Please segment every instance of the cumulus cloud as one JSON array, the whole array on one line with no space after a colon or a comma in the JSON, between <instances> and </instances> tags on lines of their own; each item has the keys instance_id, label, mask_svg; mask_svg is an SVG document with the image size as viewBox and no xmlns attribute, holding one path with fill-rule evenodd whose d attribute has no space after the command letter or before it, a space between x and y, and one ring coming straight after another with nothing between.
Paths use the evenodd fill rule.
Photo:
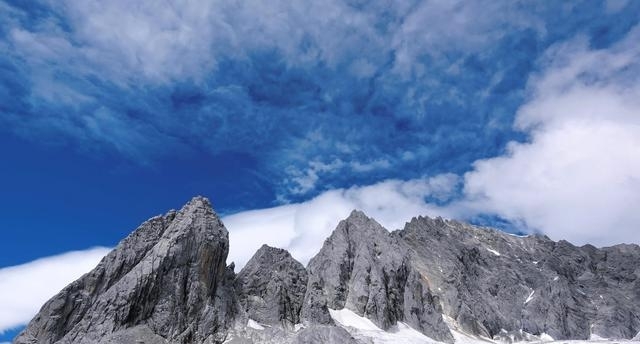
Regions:
<instances>
[{"instance_id":1,"label":"cumulus cloud","mask_svg":"<svg viewBox=\"0 0 640 344\"><path fill-rule=\"evenodd\" d=\"M76 251L43 258L24 264L0 269L0 333L27 323L37 312L46 301L70 283L92 269L109 252L107 248L98 247L82 251Z\"/></svg>"},{"instance_id":2,"label":"cumulus cloud","mask_svg":"<svg viewBox=\"0 0 640 344\"><path fill-rule=\"evenodd\" d=\"M607 49L591 49L585 37L551 47L542 59L543 71L530 80L528 88L530 99L519 109L515 123L516 128L530 134L529 142L510 142L505 155L474 162L473 170L464 176L464 190L467 204L476 212L496 214L529 230L540 230L555 239L566 239L577 244L609 245L624 242L640 242L640 122L640 47L636 44L640 39L640 27L631 31L624 40Z\"/></svg>"},{"instance_id":3,"label":"cumulus cloud","mask_svg":"<svg viewBox=\"0 0 640 344\"><path fill-rule=\"evenodd\" d=\"M454 214L448 209L426 201L428 198L445 199L454 193L460 178L453 174L443 174L429 178L423 178L406 181L390 180L367 186L338 189L327 191L308 201L266 209L247 211L224 217L223 221L228 229L230 237L230 248L229 261L234 261L238 267L242 267L262 244L288 249L297 260L305 263L318 252L324 241L336 227L339 221L347 217L352 210L360 209L390 230L402 228L405 222L420 214L438 215L451 218Z\"/></svg>"},{"instance_id":4,"label":"cumulus cloud","mask_svg":"<svg viewBox=\"0 0 640 344\"><path fill-rule=\"evenodd\" d=\"M390 178L409 179L451 171L459 174L471 161L499 153L513 134L510 123L533 58L551 41L573 34L575 26L601 19L607 27L619 22L613 14L602 16L600 3L544 4L485 1L371 1L366 4L356 1L332 0L320 2L278 1L175 1L152 6L143 1L41 0L30 6L3 3L0 19L0 112L0 128L33 140L66 144L85 150L112 153L132 161L146 163L190 153L213 156L230 151L250 155L273 184L278 196L311 197L327 189L352 186L351 173L358 175L358 184L370 184ZM326 143L304 144L317 132ZM319 168L338 160L343 162L343 169ZM555 25L559 17L565 25Z\"/></svg>"}]
</instances>

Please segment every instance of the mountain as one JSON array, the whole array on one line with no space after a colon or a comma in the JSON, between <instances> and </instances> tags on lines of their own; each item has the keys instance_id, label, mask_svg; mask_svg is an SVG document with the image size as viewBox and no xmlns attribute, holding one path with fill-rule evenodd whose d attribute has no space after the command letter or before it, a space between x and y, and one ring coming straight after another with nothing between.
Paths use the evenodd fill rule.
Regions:
<instances>
[{"instance_id":1,"label":"mountain","mask_svg":"<svg viewBox=\"0 0 640 344\"><path fill-rule=\"evenodd\" d=\"M321 250L308 264L309 282L302 313L303 320L332 323L328 310L348 308L360 315L369 318L379 327L386 330L395 325L399 321L403 321L431 338L449 343L454 340L442 318L439 306L430 290L428 283L412 265L400 242L379 224L361 212L355 211L345 220L340 222L336 229L325 242Z\"/></svg>"},{"instance_id":2,"label":"mountain","mask_svg":"<svg viewBox=\"0 0 640 344\"><path fill-rule=\"evenodd\" d=\"M68 286L46 303L24 331L15 339L15 343L122 343L142 340L146 343L193 343L220 342L238 310L233 287L235 275L225 265L229 247L227 231L205 198L195 198L177 212L172 211L163 216L154 217L145 222L103 259L96 268Z\"/></svg>"},{"instance_id":3,"label":"mountain","mask_svg":"<svg viewBox=\"0 0 640 344\"><path fill-rule=\"evenodd\" d=\"M249 261L236 278L236 291L242 308L249 318L263 324L272 325L280 325L289 329L294 329L296 324L300 323L300 313L305 295L308 278L306 268L297 261L285 250L263 245Z\"/></svg>"},{"instance_id":4,"label":"mountain","mask_svg":"<svg viewBox=\"0 0 640 344\"><path fill-rule=\"evenodd\" d=\"M64 344L69 343L198 343L445 343L500 342L603 338L640 339L640 246L620 245L606 248L576 247L565 241L555 242L541 235L522 237L441 218L416 217L401 230L390 232L360 211L355 211L338 225L306 268L284 250L263 245L237 275L226 261L229 248L228 232L206 198L196 197L179 210L149 219L125 239L90 272L68 286L46 303L14 343Z\"/></svg>"}]
</instances>

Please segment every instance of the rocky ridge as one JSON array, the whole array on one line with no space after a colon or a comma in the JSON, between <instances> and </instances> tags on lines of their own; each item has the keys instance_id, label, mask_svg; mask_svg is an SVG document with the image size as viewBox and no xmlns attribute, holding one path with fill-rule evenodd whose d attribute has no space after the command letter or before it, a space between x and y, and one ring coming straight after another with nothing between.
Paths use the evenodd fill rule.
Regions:
<instances>
[{"instance_id":1,"label":"rocky ridge","mask_svg":"<svg viewBox=\"0 0 640 344\"><path fill-rule=\"evenodd\" d=\"M438 218L416 217L401 230L390 232L360 211L355 211L339 224L306 268L281 249L263 246L237 275L226 261L229 247L228 232L206 198L196 197L181 209L148 220L126 238L90 272L68 286L46 303L14 343L159 343L375 343L354 333L350 327L336 321L332 313L343 308L382 329L392 331L409 326L432 342L453 343L461 332L484 339L508 342L550 336L557 339L586 339L593 337L631 339L640 332L640 246L620 245L599 249L589 245L577 247L565 241L555 242L544 236L518 237L494 230Z\"/></svg>"},{"instance_id":2,"label":"rocky ridge","mask_svg":"<svg viewBox=\"0 0 640 344\"><path fill-rule=\"evenodd\" d=\"M242 310L246 313L249 318L263 324L270 325L280 325L288 329L294 329L295 325L300 323L300 313L306 290L307 280L307 271L302 264L297 261L285 250L263 245L249 261L237 276L236 281L236 290Z\"/></svg>"}]
</instances>

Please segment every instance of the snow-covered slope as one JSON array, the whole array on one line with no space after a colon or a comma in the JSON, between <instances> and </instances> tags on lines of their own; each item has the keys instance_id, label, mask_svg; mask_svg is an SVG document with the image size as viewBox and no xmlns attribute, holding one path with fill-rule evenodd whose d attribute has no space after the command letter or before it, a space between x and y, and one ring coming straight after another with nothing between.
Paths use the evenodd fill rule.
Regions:
<instances>
[{"instance_id":1,"label":"snow-covered slope","mask_svg":"<svg viewBox=\"0 0 640 344\"><path fill-rule=\"evenodd\" d=\"M602 338L628 339L616 342L638 343L640 296L640 245L620 245L608 248L576 247L565 241L555 242L544 236L519 237L451 220L416 217L401 230L390 232L364 213L355 211L338 225L306 268L284 250L263 246L237 275L226 261L229 246L228 232L206 198L196 197L180 210L151 218L125 239L93 270L68 286L43 306L42 310L16 339L13 344L108 344L141 342L159 344L179 343L276 344L376 344L389 343L428 344L553 343L555 338L571 344L613 342ZM592 339L588 341L564 341L569 338Z\"/></svg>"},{"instance_id":2,"label":"snow-covered slope","mask_svg":"<svg viewBox=\"0 0 640 344\"><path fill-rule=\"evenodd\" d=\"M397 325L388 331L384 331L378 327L369 319L362 317L350 310L346 309L336 310L330 309L329 311L334 321L343 327L356 339L365 342L371 342L374 344L394 344L399 343L414 344L441 343L426 336L410 327L406 324L398 321Z\"/></svg>"},{"instance_id":3,"label":"snow-covered slope","mask_svg":"<svg viewBox=\"0 0 640 344\"><path fill-rule=\"evenodd\" d=\"M364 343L381 344L442 344L442 342L437 341L426 336L402 322L398 322L397 326L388 331L384 331L378 327L370 320L357 314L349 309L344 308L339 310L329 309L329 312L332 318L337 324L345 329L356 339ZM503 341L480 337L466 333L459 328L453 319L445 317L445 321L449 327L454 338L456 344L493 344L509 342L509 340ZM556 341L551 337L545 334L539 336L535 336L524 333L520 333L528 338L520 343L568 344L583 344L606 343L614 343L610 340L593 336L589 341L580 340L566 340ZM621 341L628 344L639 344L640 340ZM510 337L505 335L505 339ZM615 343L621 343L616 340Z\"/></svg>"}]
</instances>

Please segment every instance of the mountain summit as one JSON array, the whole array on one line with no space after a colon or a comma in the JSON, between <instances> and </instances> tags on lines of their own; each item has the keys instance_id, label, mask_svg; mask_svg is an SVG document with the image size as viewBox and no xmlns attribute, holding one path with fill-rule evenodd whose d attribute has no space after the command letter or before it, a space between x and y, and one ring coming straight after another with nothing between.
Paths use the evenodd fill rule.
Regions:
<instances>
[{"instance_id":1,"label":"mountain summit","mask_svg":"<svg viewBox=\"0 0 640 344\"><path fill-rule=\"evenodd\" d=\"M608 338L629 339L640 335L640 246L622 245L599 249L589 245L577 247L565 241L555 242L544 236L521 237L445 219L422 217L413 218L402 230L390 232L360 211L355 211L339 224L306 268L284 250L264 245L237 275L226 262L229 247L228 232L206 198L196 197L179 210L149 219L126 238L90 272L68 286L46 303L26 328L15 340L14 344L121 343L151 344L184 343L206 344L219 343L446 343L484 341L510 342L523 340Z\"/></svg>"},{"instance_id":2,"label":"mountain summit","mask_svg":"<svg viewBox=\"0 0 640 344\"><path fill-rule=\"evenodd\" d=\"M233 272L226 268L225 263L229 248L228 233L206 198L196 197L179 210L149 219L125 239L90 272L68 286L43 306L40 312L16 339L14 343L137 343L140 339L147 343L207 343L220 342L234 317L236 303L233 297Z\"/></svg>"}]
</instances>

